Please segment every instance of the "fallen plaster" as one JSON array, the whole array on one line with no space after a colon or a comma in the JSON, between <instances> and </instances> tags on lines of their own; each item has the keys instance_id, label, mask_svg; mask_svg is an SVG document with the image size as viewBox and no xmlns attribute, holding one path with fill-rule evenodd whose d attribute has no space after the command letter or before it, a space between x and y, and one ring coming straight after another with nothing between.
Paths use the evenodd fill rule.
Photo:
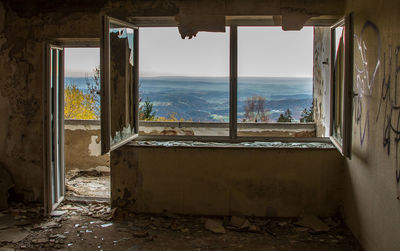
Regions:
<instances>
[{"instance_id":1,"label":"fallen plaster","mask_svg":"<svg viewBox=\"0 0 400 251\"><path fill-rule=\"evenodd\" d=\"M67 172L66 177L66 196L79 197L87 197L106 198L110 198L111 191L110 184L110 171L109 167L104 166L101 166L87 170L71 170Z\"/></svg>"},{"instance_id":2,"label":"fallen plaster","mask_svg":"<svg viewBox=\"0 0 400 251\"><path fill-rule=\"evenodd\" d=\"M43 209L39 206L27 207L23 205L14 206L0 213L0 250L80 250L212 250L265 250L266 246L279 250L342 250L360 250L356 240L339 218L326 218L318 219L319 224L327 225L323 231L316 232L312 227L296 225L296 219L278 218L242 217L238 216L226 217L208 217L177 215L166 211L159 215L137 214L124 214L115 208L111 209L108 204L96 203L77 203L63 202L57 209L57 213L50 217L42 217L39 212Z\"/></svg>"}]
</instances>

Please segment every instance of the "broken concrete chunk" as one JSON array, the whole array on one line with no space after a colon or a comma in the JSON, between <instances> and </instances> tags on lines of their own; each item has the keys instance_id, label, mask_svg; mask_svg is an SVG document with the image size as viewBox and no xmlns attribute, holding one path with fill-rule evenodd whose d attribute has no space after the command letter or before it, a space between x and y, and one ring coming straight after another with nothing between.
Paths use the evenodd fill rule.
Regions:
<instances>
[{"instance_id":1,"label":"broken concrete chunk","mask_svg":"<svg viewBox=\"0 0 400 251\"><path fill-rule=\"evenodd\" d=\"M259 227L255 225L251 224L248 228L248 232L255 233L261 233L261 231Z\"/></svg>"},{"instance_id":2,"label":"broken concrete chunk","mask_svg":"<svg viewBox=\"0 0 400 251\"><path fill-rule=\"evenodd\" d=\"M64 239L67 237L65 236L66 235L57 234L49 236L50 239L56 239L61 238L59 239Z\"/></svg>"},{"instance_id":3,"label":"broken concrete chunk","mask_svg":"<svg viewBox=\"0 0 400 251\"><path fill-rule=\"evenodd\" d=\"M29 234L29 232L23 229L17 228L9 228L11 229L1 230L0 233L0 242L9 242L16 243L21 241L25 239Z\"/></svg>"},{"instance_id":4,"label":"broken concrete chunk","mask_svg":"<svg viewBox=\"0 0 400 251\"><path fill-rule=\"evenodd\" d=\"M54 217L59 217L65 214L67 211L55 210L51 212L50 215Z\"/></svg>"},{"instance_id":5,"label":"broken concrete chunk","mask_svg":"<svg viewBox=\"0 0 400 251\"><path fill-rule=\"evenodd\" d=\"M226 233L226 231L222 224L222 222L218 220L208 219L205 221L205 225L204 225L206 229L212 232L222 234Z\"/></svg>"},{"instance_id":6,"label":"broken concrete chunk","mask_svg":"<svg viewBox=\"0 0 400 251\"><path fill-rule=\"evenodd\" d=\"M39 238L41 239L33 239L31 242L31 243L36 244L45 244L49 242L49 240L44 238Z\"/></svg>"},{"instance_id":7,"label":"broken concrete chunk","mask_svg":"<svg viewBox=\"0 0 400 251\"><path fill-rule=\"evenodd\" d=\"M34 230L46 229L55 228L59 228L61 225L58 223L54 221L50 221L42 224L38 227L34 227Z\"/></svg>"},{"instance_id":8,"label":"broken concrete chunk","mask_svg":"<svg viewBox=\"0 0 400 251\"><path fill-rule=\"evenodd\" d=\"M329 230L329 226L327 225L323 222L317 217L313 215L304 215L299 218L299 220L294 223L295 225L303 227L307 227L317 232L325 232Z\"/></svg>"},{"instance_id":9,"label":"broken concrete chunk","mask_svg":"<svg viewBox=\"0 0 400 251\"><path fill-rule=\"evenodd\" d=\"M249 228L251 224L250 223L247 219L243 217L233 216L232 216L230 221L229 224L231 226L241 229Z\"/></svg>"}]
</instances>

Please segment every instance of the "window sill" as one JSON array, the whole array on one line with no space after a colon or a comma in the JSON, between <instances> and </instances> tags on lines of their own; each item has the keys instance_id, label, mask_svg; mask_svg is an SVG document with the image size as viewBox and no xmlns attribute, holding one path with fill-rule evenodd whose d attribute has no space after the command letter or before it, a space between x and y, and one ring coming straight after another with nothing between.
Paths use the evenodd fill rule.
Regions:
<instances>
[{"instance_id":1,"label":"window sill","mask_svg":"<svg viewBox=\"0 0 400 251\"><path fill-rule=\"evenodd\" d=\"M235 149L239 148L258 149L262 148L263 149L336 149L334 145L331 142L329 138L303 138L299 139L293 138L272 138L268 139L258 138L260 139L252 138L246 138L232 139L222 138L218 139L214 137L214 139L204 137L201 139L197 138L159 137L156 139L152 137L140 136L135 140L130 142L128 145L134 147L147 147L170 148L226 148Z\"/></svg>"}]
</instances>

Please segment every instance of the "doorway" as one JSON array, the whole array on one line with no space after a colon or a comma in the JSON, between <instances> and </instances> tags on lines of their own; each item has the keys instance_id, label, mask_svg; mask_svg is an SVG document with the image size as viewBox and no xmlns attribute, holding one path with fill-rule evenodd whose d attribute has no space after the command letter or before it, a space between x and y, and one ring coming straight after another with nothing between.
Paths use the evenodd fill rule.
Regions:
<instances>
[{"instance_id":1,"label":"doorway","mask_svg":"<svg viewBox=\"0 0 400 251\"><path fill-rule=\"evenodd\" d=\"M100 47L65 47L64 51L65 55L64 72L64 115L65 123L64 130L65 142L64 146L65 152L65 169L66 197L91 198L89 197L108 199L110 198L110 181L109 154L101 155L100 132Z\"/></svg>"},{"instance_id":2,"label":"doorway","mask_svg":"<svg viewBox=\"0 0 400 251\"><path fill-rule=\"evenodd\" d=\"M108 201L110 197L110 183L109 154L101 155L100 128L100 51L98 41L83 42L80 44L63 41L54 45L46 45L46 76L45 123L46 149L45 153L46 163L45 171L46 203L46 213L50 213L62 202L64 198L85 200L93 198Z\"/></svg>"}]
</instances>

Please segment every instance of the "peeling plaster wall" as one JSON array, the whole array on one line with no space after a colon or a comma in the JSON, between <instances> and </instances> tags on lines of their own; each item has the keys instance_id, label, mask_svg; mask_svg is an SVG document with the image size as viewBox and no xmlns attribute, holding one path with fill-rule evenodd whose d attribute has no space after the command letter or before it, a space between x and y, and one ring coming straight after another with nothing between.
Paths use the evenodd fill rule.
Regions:
<instances>
[{"instance_id":1,"label":"peeling plaster wall","mask_svg":"<svg viewBox=\"0 0 400 251\"><path fill-rule=\"evenodd\" d=\"M164 210L176 213L207 215L230 215L234 214L276 217L296 217L303 213L308 213L324 216L331 216L337 213L341 205L343 166L343 160L336 149L280 149L268 148L260 149L238 148L234 149L230 148L152 147L126 146L111 153L112 204L123 209L149 213L160 213Z\"/></svg>"},{"instance_id":2,"label":"peeling plaster wall","mask_svg":"<svg viewBox=\"0 0 400 251\"><path fill-rule=\"evenodd\" d=\"M0 108L2 119L0 123L0 161L10 172L15 182L15 199L23 201L42 201L44 193L43 188L43 129L42 125L43 117L43 93L45 85L43 77L44 42L55 38L66 37L98 37L100 29L100 19L97 14L85 13L66 14L62 13L49 13L27 18L20 17L18 13L6 6L6 16L0 15L6 19L4 29L0 36ZM0 27L2 27L2 21L0 17Z\"/></svg>"},{"instance_id":3,"label":"peeling plaster wall","mask_svg":"<svg viewBox=\"0 0 400 251\"><path fill-rule=\"evenodd\" d=\"M400 250L400 201L398 197L400 190L400 157L400 148L396 140L399 136L398 127L399 110L392 110L392 105L396 106L400 105L400 79L398 75L400 63L399 47L400 43L400 2L396 0L379 1L367 0L352 0L347 3L347 13L354 12L354 67L353 86L354 92L359 94L353 101L354 109L352 143L352 159L345 162L345 171L344 214L346 222L366 250ZM362 46L358 48L358 41Z\"/></svg>"},{"instance_id":4,"label":"peeling plaster wall","mask_svg":"<svg viewBox=\"0 0 400 251\"><path fill-rule=\"evenodd\" d=\"M0 137L1 141L0 152L0 161L11 173L16 183L15 189L18 199L25 201L43 201L44 190L43 149L43 140L44 136L42 127L44 102L44 93L45 81L43 76L44 72L44 45L46 41L51 41L56 38L100 38L101 17L104 13L117 18L123 18L129 16L174 16L179 13L179 0L162 1L160 0L116 1L99 0L101 1L83 0L78 2L73 0L57 1L35 0L30 1L16 0L0 0L0 110L4 119L0 121ZM237 0L226 2L225 15L249 15L262 14L267 15L278 14L282 12L282 7L286 11L292 7L292 11L297 9L307 13L335 15L342 12L344 1L334 2L327 0L320 1L312 0L297 1L293 0L272 0L268 1L254 0L250 1ZM199 2L206 5L209 0Z\"/></svg>"},{"instance_id":5,"label":"peeling plaster wall","mask_svg":"<svg viewBox=\"0 0 400 251\"><path fill-rule=\"evenodd\" d=\"M316 137L325 137L329 136L330 112L330 65L331 61L330 50L330 27L314 27L313 62L313 95L314 115L316 126Z\"/></svg>"},{"instance_id":6,"label":"peeling plaster wall","mask_svg":"<svg viewBox=\"0 0 400 251\"><path fill-rule=\"evenodd\" d=\"M91 124L84 121L77 121L81 124L75 123L70 123L67 119L65 122L65 144L64 148L65 154L65 167L66 171L76 169L80 170L91 169L95 168L98 166L109 166L109 155L101 155L100 130L100 126L97 122L96 124L91 123Z\"/></svg>"}]
</instances>

